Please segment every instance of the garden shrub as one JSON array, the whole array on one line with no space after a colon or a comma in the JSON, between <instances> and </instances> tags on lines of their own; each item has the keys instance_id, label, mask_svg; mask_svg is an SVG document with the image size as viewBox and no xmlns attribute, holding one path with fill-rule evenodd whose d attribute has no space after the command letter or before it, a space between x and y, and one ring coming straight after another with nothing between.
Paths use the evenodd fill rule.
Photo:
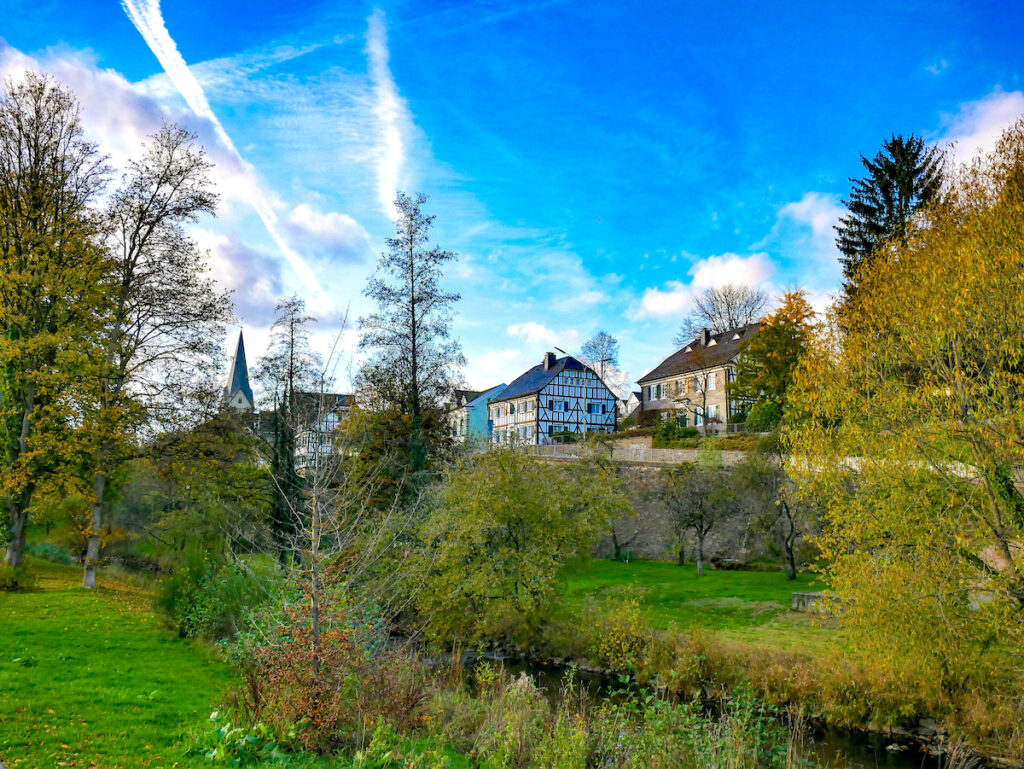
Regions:
<instances>
[{"instance_id":1,"label":"garden shrub","mask_svg":"<svg viewBox=\"0 0 1024 769\"><path fill-rule=\"evenodd\" d=\"M75 558L66 546L57 542L31 542L26 545L25 552L39 558L54 563L68 565L75 562Z\"/></svg>"},{"instance_id":2,"label":"garden shrub","mask_svg":"<svg viewBox=\"0 0 1024 769\"><path fill-rule=\"evenodd\" d=\"M259 575L243 567L238 562L224 563L212 556L204 546L192 545L185 549L182 561L162 580L156 598L156 609L175 626L182 637L203 637L214 640L230 638L236 633L244 616L265 600L274 578L268 574Z\"/></svg>"},{"instance_id":3,"label":"garden shrub","mask_svg":"<svg viewBox=\"0 0 1024 769\"><path fill-rule=\"evenodd\" d=\"M14 592L31 589L35 583L35 579L33 574L29 572L25 566L13 567L8 564L0 563L0 592Z\"/></svg>"},{"instance_id":4,"label":"garden shrub","mask_svg":"<svg viewBox=\"0 0 1024 769\"><path fill-rule=\"evenodd\" d=\"M291 584L252 616L231 652L244 671L247 686L236 694L238 712L244 712L251 723L268 723L276 736L293 732L295 743L304 750L328 751L365 748L368 724L385 723L405 733L421 729L428 714L426 703L432 676L428 668L404 652L386 648L387 626L377 621L379 609L365 606L337 589L326 589L321 597L318 638L314 629L308 595L303 585Z\"/></svg>"},{"instance_id":5,"label":"garden shrub","mask_svg":"<svg viewBox=\"0 0 1024 769\"><path fill-rule=\"evenodd\" d=\"M745 421L745 429L749 432L769 432L775 429L780 423L782 414L779 406L774 401L757 401L750 410Z\"/></svg>"},{"instance_id":6,"label":"garden shrub","mask_svg":"<svg viewBox=\"0 0 1024 769\"><path fill-rule=\"evenodd\" d=\"M605 612L593 612L598 616L588 625L595 627L594 641L596 657L605 668L614 671L632 671L638 667L646 655L649 645L649 636L641 614L640 597L630 586L625 586L613 593L612 599L614 603L610 610ZM592 604L588 604L586 608L593 610Z\"/></svg>"}]
</instances>

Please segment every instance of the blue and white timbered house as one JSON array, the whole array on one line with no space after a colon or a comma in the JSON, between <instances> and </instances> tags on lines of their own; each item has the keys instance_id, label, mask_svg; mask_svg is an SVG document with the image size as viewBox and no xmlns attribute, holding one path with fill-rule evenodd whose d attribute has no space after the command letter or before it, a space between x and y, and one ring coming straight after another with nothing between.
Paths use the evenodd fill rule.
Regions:
<instances>
[{"instance_id":1,"label":"blue and white timbered house","mask_svg":"<svg viewBox=\"0 0 1024 769\"><path fill-rule=\"evenodd\" d=\"M560 358L548 351L541 363L528 370L508 385L500 395L489 402L490 418L493 424L492 441L497 442L515 442L534 445L550 444L556 435L566 431L577 434L614 432L616 427L616 396L588 366L570 355Z\"/></svg>"}]
</instances>

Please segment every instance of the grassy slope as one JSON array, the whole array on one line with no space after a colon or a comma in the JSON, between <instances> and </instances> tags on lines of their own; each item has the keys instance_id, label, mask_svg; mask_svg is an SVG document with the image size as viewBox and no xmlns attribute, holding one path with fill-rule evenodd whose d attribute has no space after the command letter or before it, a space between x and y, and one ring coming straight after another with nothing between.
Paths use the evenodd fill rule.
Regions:
<instances>
[{"instance_id":1,"label":"grassy slope","mask_svg":"<svg viewBox=\"0 0 1024 769\"><path fill-rule=\"evenodd\" d=\"M815 575L800 573L795 581L788 581L783 573L775 571L717 571L706 568L704 577L697 577L695 564L680 566L672 563L648 561L623 563L607 560L596 560L586 564L573 564L565 571L561 589L562 606L569 611L578 611L589 594L602 604L614 600L619 585L633 585L638 589L646 622L653 628L684 630L695 626L717 633L723 638L779 648L812 650L828 643L834 634L831 629L820 626L810 615L790 612L792 592L816 591L823 588Z\"/></svg>"},{"instance_id":2,"label":"grassy slope","mask_svg":"<svg viewBox=\"0 0 1024 769\"><path fill-rule=\"evenodd\" d=\"M150 611L150 596L145 590L108 578L101 578L101 588L90 592L78 588L82 573L76 568L35 562L39 583L35 592L0 594L0 758L8 767L25 766L119 767L188 765L181 743L187 730L204 728L215 697L230 680L230 669L203 645L179 640L160 626Z\"/></svg>"},{"instance_id":3,"label":"grassy slope","mask_svg":"<svg viewBox=\"0 0 1024 769\"><path fill-rule=\"evenodd\" d=\"M39 583L34 591L14 594L0 593L0 762L7 767L88 767L96 769L131 767L212 767L204 758L184 755L192 736L211 728L208 718L220 693L234 679L231 669L206 645L177 638L152 615L150 592L107 575L101 575L99 590L80 590L81 568L37 562L31 563ZM452 767L468 767L471 762L430 737L399 741L395 749L407 755L439 751ZM350 757L293 756L288 765L298 769L351 768Z\"/></svg>"}]
</instances>

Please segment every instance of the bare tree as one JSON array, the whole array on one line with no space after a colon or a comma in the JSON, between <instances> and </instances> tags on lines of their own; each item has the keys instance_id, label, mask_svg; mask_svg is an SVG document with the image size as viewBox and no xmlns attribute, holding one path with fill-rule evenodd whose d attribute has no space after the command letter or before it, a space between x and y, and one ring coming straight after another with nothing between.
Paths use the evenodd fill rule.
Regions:
<instances>
[{"instance_id":1,"label":"bare tree","mask_svg":"<svg viewBox=\"0 0 1024 769\"><path fill-rule=\"evenodd\" d=\"M77 103L72 94L45 76L29 73L19 85L9 81L0 100L0 439L3 445L0 482L9 533L4 563L17 567L21 564L33 495L59 472L69 451L79 398L72 392L95 374L86 372L93 364L99 332L106 312L109 265L101 247L101 222L93 206L105 183L107 169L95 146L84 139Z\"/></svg>"},{"instance_id":2,"label":"bare tree","mask_svg":"<svg viewBox=\"0 0 1024 769\"><path fill-rule=\"evenodd\" d=\"M106 246L113 263L114 276L109 297L112 307L102 338L103 365L96 396L86 407L84 419L94 442L87 467L92 477L91 524L84 566L83 587L95 588L101 529L108 512L107 490L112 475L133 453L133 433L155 423L169 424L179 421L190 404L203 401L205 384L215 378L226 324L233 316L229 294L218 288L210 277L205 254L186 233L182 225L214 210L217 199L208 176L211 166L193 134L177 126L165 125L154 135L138 160L133 162L109 205Z\"/></svg>"},{"instance_id":3,"label":"bare tree","mask_svg":"<svg viewBox=\"0 0 1024 769\"><path fill-rule=\"evenodd\" d=\"M618 368L619 345L618 340L610 334L601 329L581 346L580 359L590 367L604 381L607 368Z\"/></svg>"},{"instance_id":4,"label":"bare tree","mask_svg":"<svg viewBox=\"0 0 1024 769\"><path fill-rule=\"evenodd\" d=\"M714 334L740 327L759 320L768 302L768 296L764 291L739 284L730 284L709 288L695 297L695 308L684 320L674 340L675 344L681 347L694 340L700 333L703 328L708 328Z\"/></svg>"},{"instance_id":5,"label":"bare tree","mask_svg":"<svg viewBox=\"0 0 1024 769\"><path fill-rule=\"evenodd\" d=\"M719 457L710 454L700 457L696 464L684 464L663 469L661 474L664 484L660 493L662 503L670 515L680 541L678 562L682 565L684 549L683 537L687 531L693 531L697 540L697 576L703 576L705 557L705 543L708 535L719 521L735 512L735 508L730 504L730 494L724 479Z\"/></svg>"}]
</instances>

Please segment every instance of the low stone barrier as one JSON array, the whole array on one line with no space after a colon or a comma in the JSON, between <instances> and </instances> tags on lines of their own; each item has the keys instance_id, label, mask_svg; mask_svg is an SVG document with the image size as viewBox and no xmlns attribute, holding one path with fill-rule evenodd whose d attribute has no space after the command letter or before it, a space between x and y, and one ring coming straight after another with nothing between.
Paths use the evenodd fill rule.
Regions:
<instances>
[{"instance_id":1,"label":"low stone barrier","mask_svg":"<svg viewBox=\"0 0 1024 769\"><path fill-rule=\"evenodd\" d=\"M792 594L792 603L791 610L797 612L801 612L820 613L824 611L823 602L823 592L796 592Z\"/></svg>"}]
</instances>

